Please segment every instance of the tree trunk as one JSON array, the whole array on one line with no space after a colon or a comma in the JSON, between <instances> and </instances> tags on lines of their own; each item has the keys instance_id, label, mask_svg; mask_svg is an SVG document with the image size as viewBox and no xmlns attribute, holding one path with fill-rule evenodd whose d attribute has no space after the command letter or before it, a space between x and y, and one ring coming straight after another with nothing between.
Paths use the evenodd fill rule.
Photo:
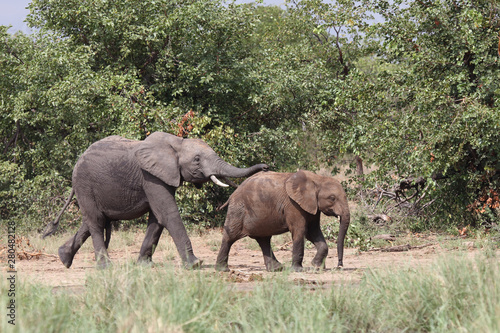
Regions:
<instances>
[{"instance_id":1,"label":"tree trunk","mask_svg":"<svg viewBox=\"0 0 500 333\"><path fill-rule=\"evenodd\" d=\"M362 159L358 156L355 156L356 168L356 174L359 176L363 176L364 174L363 163ZM361 181L364 181L364 177L361 177Z\"/></svg>"}]
</instances>

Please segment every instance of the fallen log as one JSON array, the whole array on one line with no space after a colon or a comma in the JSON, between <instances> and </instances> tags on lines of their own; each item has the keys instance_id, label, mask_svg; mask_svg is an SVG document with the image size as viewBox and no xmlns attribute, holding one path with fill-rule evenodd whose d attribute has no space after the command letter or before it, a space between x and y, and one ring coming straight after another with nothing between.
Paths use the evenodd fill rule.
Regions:
<instances>
[{"instance_id":1,"label":"fallen log","mask_svg":"<svg viewBox=\"0 0 500 333\"><path fill-rule=\"evenodd\" d=\"M368 251L372 251L391 252L400 252L407 251L415 249L418 249L434 245L434 243L428 243L426 244L417 246L413 246L409 244L395 246L379 248L373 248L368 250Z\"/></svg>"},{"instance_id":2,"label":"fallen log","mask_svg":"<svg viewBox=\"0 0 500 333\"><path fill-rule=\"evenodd\" d=\"M394 235L386 234L379 234L374 236L370 238L373 239L379 239L389 241L391 242L396 240L396 237Z\"/></svg>"},{"instance_id":3,"label":"fallen log","mask_svg":"<svg viewBox=\"0 0 500 333\"><path fill-rule=\"evenodd\" d=\"M44 256L56 258L59 256L53 254L49 254L41 252L30 252L22 250L16 253L19 260L29 260L35 258L39 259L37 258Z\"/></svg>"}]
</instances>

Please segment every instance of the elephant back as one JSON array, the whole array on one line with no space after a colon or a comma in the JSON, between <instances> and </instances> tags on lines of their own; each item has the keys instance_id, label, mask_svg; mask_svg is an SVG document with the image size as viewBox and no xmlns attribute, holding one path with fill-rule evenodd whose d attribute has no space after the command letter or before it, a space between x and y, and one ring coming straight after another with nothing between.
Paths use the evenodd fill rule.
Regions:
<instances>
[{"instance_id":1,"label":"elephant back","mask_svg":"<svg viewBox=\"0 0 500 333\"><path fill-rule=\"evenodd\" d=\"M134 147L141 141L127 139L116 135L107 137L92 144L79 158L74 168L72 177L74 186L83 182L91 181L98 183L112 175L116 176L120 174L120 169L128 169L127 176L128 178L131 172L139 169L135 165L134 160L130 158Z\"/></svg>"}]
</instances>

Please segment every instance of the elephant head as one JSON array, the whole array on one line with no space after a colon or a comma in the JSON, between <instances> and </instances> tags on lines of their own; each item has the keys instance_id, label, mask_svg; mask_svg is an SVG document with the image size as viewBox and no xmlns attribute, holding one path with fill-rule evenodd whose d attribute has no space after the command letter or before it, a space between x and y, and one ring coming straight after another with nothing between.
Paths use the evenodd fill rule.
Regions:
<instances>
[{"instance_id":1,"label":"elephant head","mask_svg":"<svg viewBox=\"0 0 500 333\"><path fill-rule=\"evenodd\" d=\"M238 168L231 165L220 158L211 147L201 140L197 139L184 139L170 134L159 132L155 132L143 141L141 145L135 150L135 156L141 168L158 178L167 184L174 187L179 187L183 181L194 183L198 187L211 179L217 185L226 187L227 185L219 181L217 177L225 178L228 177L233 178L246 177L260 171L269 169L266 164L258 164L248 168Z\"/></svg>"},{"instance_id":2,"label":"elephant head","mask_svg":"<svg viewBox=\"0 0 500 333\"><path fill-rule=\"evenodd\" d=\"M333 178L321 176L308 171L304 171L300 170L287 179L285 186L288 196L309 214L316 215L319 211L328 216L340 217L340 224L339 233L337 241L338 261L338 266L343 266L343 255L344 241L350 222L350 213L348 203L347 196L339 181Z\"/></svg>"}]
</instances>

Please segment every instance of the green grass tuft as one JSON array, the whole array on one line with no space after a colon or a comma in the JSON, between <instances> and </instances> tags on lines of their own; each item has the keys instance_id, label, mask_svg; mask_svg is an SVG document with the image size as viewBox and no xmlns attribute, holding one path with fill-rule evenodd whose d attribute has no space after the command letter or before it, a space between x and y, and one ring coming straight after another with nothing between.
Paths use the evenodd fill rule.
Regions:
<instances>
[{"instance_id":1,"label":"green grass tuft","mask_svg":"<svg viewBox=\"0 0 500 333\"><path fill-rule=\"evenodd\" d=\"M446 256L428 267L416 269L395 268L389 271L370 270L366 272L360 284L339 284L327 289L317 289L291 282L287 273L280 273L256 282L252 291L239 291L239 284L227 282L227 275L209 271L185 271L163 266L152 267L126 263L101 271L90 271L84 290L62 290L18 280L16 300L18 306L16 332L252 332L450 332L455 331L500 332L500 264L495 256L482 255L476 258L461 256ZM7 304L6 279L2 278L0 304ZM9 333L13 329L6 321L6 315L1 315L0 331Z\"/></svg>"}]
</instances>

